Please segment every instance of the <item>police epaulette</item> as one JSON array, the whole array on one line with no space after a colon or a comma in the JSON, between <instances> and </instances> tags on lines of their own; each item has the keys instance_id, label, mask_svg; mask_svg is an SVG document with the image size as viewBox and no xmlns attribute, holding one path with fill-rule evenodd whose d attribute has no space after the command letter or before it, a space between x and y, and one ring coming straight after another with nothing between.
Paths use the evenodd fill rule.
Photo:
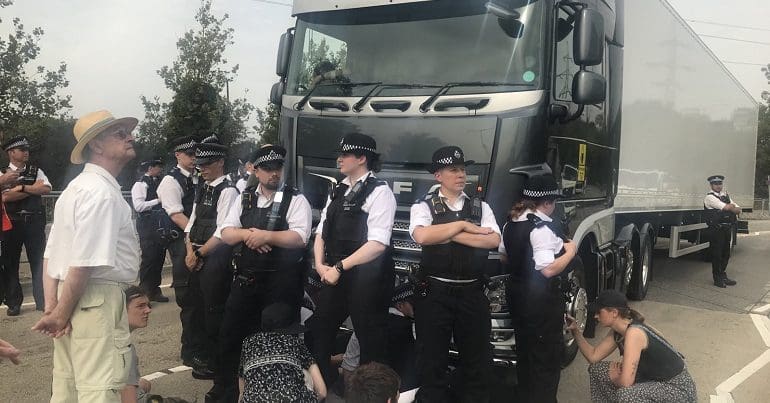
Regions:
<instances>
[{"instance_id":1,"label":"police epaulette","mask_svg":"<svg viewBox=\"0 0 770 403\"><path fill-rule=\"evenodd\" d=\"M547 225L547 221L543 220L536 215L532 213L528 213L530 214L527 214L527 219L533 224L535 228L541 227Z\"/></svg>"}]
</instances>

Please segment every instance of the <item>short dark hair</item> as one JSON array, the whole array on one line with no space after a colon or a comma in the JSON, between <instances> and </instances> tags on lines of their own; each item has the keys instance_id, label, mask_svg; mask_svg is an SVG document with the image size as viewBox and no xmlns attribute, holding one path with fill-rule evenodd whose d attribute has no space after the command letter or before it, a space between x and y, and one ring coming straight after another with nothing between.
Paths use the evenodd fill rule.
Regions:
<instances>
[{"instance_id":1,"label":"short dark hair","mask_svg":"<svg viewBox=\"0 0 770 403\"><path fill-rule=\"evenodd\" d=\"M379 155L370 152L358 150L355 150L351 152L356 158L360 158L365 155L366 159L367 169L374 172L378 172L381 170L382 164L380 160Z\"/></svg>"},{"instance_id":2,"label":"short dark hair","mask_svg":"<svg viewBox=\"0 0 770 403\"><path fill-rule=\"evenodd\" d=\"M148 297L147 292L143 289L137 286L129 286L124 292L126 298L126 302L127 306L133 299L140 297Z\"/></svg>"},{"instance_id":3,"label":"short dark hair","mask_svg":"<svg viewBox=\"0 0 770 403\"><path fill-rule=\"evenodd\" d=\"M394 403L397 401L400 385L400 379L394 370L383 364L375 362L371 362L360 366L352 373L346 387L345 397L347 401L359 403L385 403L389 400Z\"/></svg>"}]
</instances>

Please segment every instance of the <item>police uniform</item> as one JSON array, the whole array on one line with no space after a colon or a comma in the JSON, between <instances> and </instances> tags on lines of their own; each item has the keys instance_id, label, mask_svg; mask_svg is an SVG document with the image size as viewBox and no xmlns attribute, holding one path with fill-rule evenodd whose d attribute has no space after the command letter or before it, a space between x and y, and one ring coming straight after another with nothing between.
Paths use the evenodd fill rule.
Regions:
<instances>
[{"instance_id":1,"label":"police uniform","mask_svg":"<svg viewBox=\"0 0 770 403\"><path fill-rule=\"evenodd\" d=\"M416 402L449 402L448 352L452 338L460 355L460 365L463 373L458 400L465 402L484 402L489 400L489 378L492 362L492 356L490 343L491 323L489 303L484 293L484 269L489 253L488 249L474 248L451 240L448 244L422 245L420 269L417 277L420 284L415 305L415 324L417 335L417 362L420 385ZM412 236L417 228L450 223L458 221L468 221L482 227L490 228L499 235L500 231L490 207L478 197L471 198L464 191L452 204L439 189L429 193L411 207L409 231ZM435 152L429 172L433 173L442 168L457 165L470 165L474 161L465 161L462 151L458 147L450 146L441 148Z\"/></svg>"},{"instance_id":2,"label":"police uniform","mask_svg":"<svg viewBox=\"0 0 770 403\"><path fill-rule=\"evenodd\" d=\"M45 210L41 196L26 193L22 190L26 197L13 201L4 200L6 212L11 221L12 228L3 234L2 249L3 278L0 283L5 287L5 302L8 306L8 316L14 316L19 314L23 298L21 286L19 280L19 265L22 247L25 248L31 271L35 304L38 311L43 311L45 305L42 279L43 255L45 244ZM42 169L28 163L24 166L18 167L10 163L8 167L2 169L2 174L12 170L20 174L18 185L27 186L40 182L51 188L51 184ZM7 152L15 148L28 149L30 144L25 135L9 139L2 147ZM6 192L2 198L8 197Z\"/></svg>"},{"instance_id":3,"label":"police uniform","mask_svg":"<svg viewBox=\"0 0 770 403\"><path fill-rule=\"evenodd\" d=\"M185 265L186 250L184 235L184 229L178 227L169 217L174 214L182 214L188 218L192 215L194 199L198 182L198 178L178 164L167 174L163 178L158 186L157 193L166 214L163 218L161 236L165 240L172 264L172 286L175 292L176 303L181 308L180 319L182 328L181 341L181 357L184 364L193 367L204 367L205 361L202 356L203 344L203 320L202 301L191 292L190 283L190 274ZM188 136L177 139L172 145L173 152L194 153L197 144L193 137Z\"/></svg>"},{"instance_id":4,"label":"police uniform","mask_svg":"<svg viewBox=\"0 0 770 403\"><path fill-rule=\"evenodd\" d=\"M229 228L253 228L269 231L294 231L303 241L303 246L298 248L282 248L271 244L271 252L263 253L251 249L243 242L234 246L235 274L227 301L220 333L220 354L222 358L215 382L222 387L217 391L225 395L224 402L237 401L237 374L242 342L249 335L260 330L262 309L274 303L283 303L291 307L292 317L286 320L297 323L300 319L300 307L303 296L303 277L306 273L305 248L311 231L312 219L311 207L307 199L291 186L285 184L268 197L260 183L243 190L239 201L233 205L225 221L218 229L219 233ZM255 161L255 166L277 171L283 167L286 150L279 146L269 146L258 150Z\"/></svg>"},{"instance_id":5,"label":"police uniform","mask_svg":"<svg viewBox=\"0 0 770 403\"><path fill-rule=\"evenodd\" d=\"M158 198L157 191L161 177L144 174L132 187L132 204L136 214L136 227L139 237L142 254L139 275L139 286L146 291L151 301L162 302L168 302L168 298L163 295L159 287L161 280L161 273L166 253L166 244L161 237L162 225L165 213ZM154 159L143 162L140 166L145 172L151 167L162 165L162 160Z\"/></svg>"},{"instance_id":6,"label":"police uniform","mask_svg":"<svg viewBox=\"0 0 770 403\"><path fill-rule=\"evenodd\" d=\"M726 205L733 204L737 207L740 207L731 201L730 196L723 191L718 193L712 190L704 197L704 217L708 227L708 232L710 245L712 268L712 275L714 283L717 287L723 288L727 285L735 285L736 281L727 277L726 272L726 268L728 264L731 252L730 248L732 233L732 229L737 220L736 214L731 211L723 210ZM708 178L709 184L721 184L724 180L724 176L720 175L713 175Z\"/></svg>"},{"instance_id":7,"label":"police uniform","mask_svg":"<svg viewBox=\"0 0 770 403\"><path fill-rule=\"evenodd\" d=\"M215 369L219 358L216 354L219 343L219 333L232 278L232 269L231 265L232 249L229 245L221 242L217 228L222 225L233 204L237 202L238 192L225 173L217 178L206 182L199 188L195 198L192 215L185 230L189 242L195 254L202 263L199 270L193 270L190 276L191 292L203 302L204 329L205 333L204 344L205 356L209 357L210 369ZM221 144L214 135L197 144L195 165L209 164L226 157L227 147ZM217 238L217 245L203 255L199 249L212 238ZM194 372L193 376L200 379L209 379L213 376Z\"/></svg>"},{"instance_id":8,"label":"police uniform","mask_svg":"<svg viewBox=\"0 0 770 403\"><path fill-rule=\"evenodd\" d=\"M520 401L538 403L555 402L560 377L563 347L563 331L565 302L561 292L561 281L567 270L556 276L549 278L540 272L562 255L565 238L560 228L545 214L536 210L526 210L518 217L506 223L503 229L503 242L499 250L509 257L504 265L505 272L510 275L506 288L506 294L512 315L516 342L518 390ZM555 181L550 175L531 177L524 186L523 197L532 201L553 200L562 196Z\"/></svg>"},{"instance_id":9,"label":"police uniform","mask_svg":"<svg viewBox=\"0 0 770 403\"><path fill-rule=\"evenodd\" d=\"M324 284L317 294L311 329L313 340L313 352L327 385L332 385L338 373L331 367L330 360L334 347L336 333L341 323L350 315L361 347L361 364L373 361L384 362L386 345L385 329L392 291L394 286L394 267L390 245L390 238L396 210L395 197L386 182L377 178L369 171L359 178L345 178L334 189L329 202L323 211L316 233L324 240L324 261L329 265L334 265L352 254L369 241L375 241L386 246L385 251L372 261L350 268L337 268L341 275L336 285ZM369 162L378 157L375 140L368 136L356 133L345 136L338 151L344 153L360 153L366 155Z\"/></svg>"}]
</instances>

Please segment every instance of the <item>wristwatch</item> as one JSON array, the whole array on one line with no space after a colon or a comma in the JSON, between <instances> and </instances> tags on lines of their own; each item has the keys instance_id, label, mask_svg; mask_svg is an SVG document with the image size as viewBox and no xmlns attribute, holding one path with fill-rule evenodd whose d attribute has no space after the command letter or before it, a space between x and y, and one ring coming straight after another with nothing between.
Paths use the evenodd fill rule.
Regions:
<instances>
[{"instance_id":1,"label":"wristwatch","mask_svg":"<svg viewBox=\"0 0 770 403\"><path fill-rule=\"evenodd\" d=\"M200 253L200 249L195 249L194 252L195 256L201 259L205 258L203 257L205 256Z\"/></svg>"},{"instance_id":2,"label":"wristwatch","mask_svg":"<svg viewBox=\"0 0 770 403\"><path fill-rule=\"evenodd\" d=\"M344 270L342 261L337 261L339 262L335 263L334 267L339 274L343 274L343 272Z\"/></svg>"}]
</instances>

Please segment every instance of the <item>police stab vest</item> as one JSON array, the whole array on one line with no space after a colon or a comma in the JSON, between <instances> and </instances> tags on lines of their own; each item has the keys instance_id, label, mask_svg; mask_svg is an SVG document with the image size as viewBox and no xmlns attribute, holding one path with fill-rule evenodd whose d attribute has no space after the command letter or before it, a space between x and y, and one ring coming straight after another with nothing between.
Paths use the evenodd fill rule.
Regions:
<instances>
[{"instance_id":1,"label":"police stab vest","mask_svg":"<svg viewBox=\"0 0 770 403\"><path fill-rule=\"evenodd\" d=\"M217 208L220 196L223 190L227 188L234 187L229 180L225 179L216 186L211 186L205 183L199 190L195 198L196 207L195 210L195 220L191 228L189 236L191 242L202 245L213 236L217 226Z\"/></svg>"},{"instance_id":2,"label":"police stab vest","mask_svg":"<svg viewBox=\"0 0 770 403\"><path fill-rule=\"evenodd\" d=\"M368 225L367 224L368 214L361 209L366 199L376 187L388 185L385 181L369 176L364 182L358 181L347 195L345 194L349 186L341 183L334 188L330 203L327 209L326 219L324 223L322 235L324 241L327 263L332 264L350 255L367 242Z\"/></svg>"},{"instance_id":3,"label":"police stab vest","mask_svg":"<svg viewBox=\"0 0 770 403\"><path fill-rule=\"evenodd\" d=\"M424 275L456 280L473 280L481 278L484 274L483 270L488 258L488 250L475 248L455 242L433 245L426 245L422 246L421 269ZM469 221L480 226L482 210L482 203L480 199L475 197L465 202L462 209L458 211L451 211L438 194L438 190L426 195L422 202L427 204L431 213L433 225L445 224L457 221Z\"/></svg>"},{"instance_id":4,"label":"police stab vest","mask_svg":"<svg viewBox=\"0 0 770 403\"><path fill-rule=\"evenodd\" d=\"M730 211L720 210L707 207L704 202L704 220L709 227L716 227L722 224L734 224L737 220L737 215ZM728 194L721 196L714 192L707 193L714 196L722 202L728 204L732 202Z\"/></svg>"},{"instance_id":5,"label":"police stab vest","mask_svg":"<svg viewBox=\"0 0 770 403\"><path fill-rule=\"evenodd\" d=\"M285 185L282 191L275 192L273 204L264 208L258 208L258 198L255 187L246 188L241 195L242 212L240 218L242 228L254 228L271 231L283 231L288 230L287 213L291 202L297 193L296 189ZM305 248L281 248L273 246L269 253L259 253L249 248L242 242L234 248L234 260L239 274L247 274L255 272L283 270L295 267L303 261Z\"/></svg>"},{"instance_id":6,"label":"police stab vest","mask_svg":"<svg viewBox=\"0 0 770 403\"><path fill-rule=\"evenodd\" d=\"M168 175L175 179L182 189L182 196L181 200L183 208L183 214L189 218L191 216L194 202L195 201L196 185L193 180L192 176L185 176L181 171L179 167L176 167L172 169Z\"/></svg>"},{"instance_id":7,"label":"police stab vest","mask_svg":"<svg viewBox=\"0 0 770 403\"><path fill-rule=\"evenodd\" d=\"M150 201L154 200L158 198L157 191L160 181L158 177L151 177L147 175L143 175L141 179L137 182L142 182L146 184L147 188L145 200ZM153 206L152 210L161 210L162 208L160 204Z\"/></svg>"},{"instance_id":8,"label":"police stab vest","mask_svg":"<svg viewBox=\"0 0 770 403\"><path fill-rule=\"evenodd\" d=\"M45 210L43 205L41 196L29 194L27 198L11 202L5 202L6 213L10 216L17 214L21 211L39 213L44 213ZM31 185L35 183L37 179L38 169L36 166L30 165L24 170L17 171L21 174L24 172L24 178L20 178L20 183L26 185ZM11 170L11 167L6 167L2 169L3 174Z\"/></svg>"}]
</instances>

